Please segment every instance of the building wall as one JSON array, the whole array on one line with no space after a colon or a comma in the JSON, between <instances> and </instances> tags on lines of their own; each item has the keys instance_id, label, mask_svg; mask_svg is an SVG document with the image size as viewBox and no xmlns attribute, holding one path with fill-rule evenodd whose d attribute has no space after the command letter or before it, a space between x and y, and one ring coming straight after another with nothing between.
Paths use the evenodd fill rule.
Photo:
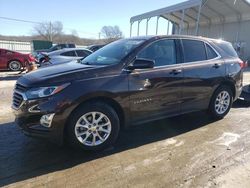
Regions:
<instances>
[{"instance_id":1,"label":"building wall","mask_svg":"<svg viewBox=\"0 0 250 188\"><path fill-rule=\"evenodd\" d=\"M206 26L200 26L199 29L199 34L197 35L213 38L220 38L227 41L231 42L239 55L243 60L247 60L250 59L250 21L245 21L240 23L238 22L230 23L218 25L211 25L210 27ZM183 34L194 35L195 31L195 28L190 28L189 30L185 29L182 30L181 34ZM178 32L177 30L176 33Z\"/></svg>"}]
</instances>

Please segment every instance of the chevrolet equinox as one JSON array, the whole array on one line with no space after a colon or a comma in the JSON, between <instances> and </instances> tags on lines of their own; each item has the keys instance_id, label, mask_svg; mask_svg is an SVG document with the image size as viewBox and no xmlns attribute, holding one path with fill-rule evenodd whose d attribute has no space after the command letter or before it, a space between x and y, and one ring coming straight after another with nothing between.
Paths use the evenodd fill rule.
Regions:
<instances>
[{"instance_id":1,"label":"chevrolet equinox","mask_svg":"<svg viewBox=\"0 0 250 188\"><path fill-rule=\"evenodd\" d=\"M16 122L26 135L44 138L61 144L65 141L74 146L87 150L96 150L103 149L114 143L118 136L120 128L155 120L201 110L207 110L210 115L217 119L223 118L229 111L233 101L239 97L242 87L242 62L230 43L225 41L193 36L174 36L151 36L122 39L109 44L82 60L40 69L19 78L14 89L12 108L16 116Z\"/></svg>"}]
</instances>

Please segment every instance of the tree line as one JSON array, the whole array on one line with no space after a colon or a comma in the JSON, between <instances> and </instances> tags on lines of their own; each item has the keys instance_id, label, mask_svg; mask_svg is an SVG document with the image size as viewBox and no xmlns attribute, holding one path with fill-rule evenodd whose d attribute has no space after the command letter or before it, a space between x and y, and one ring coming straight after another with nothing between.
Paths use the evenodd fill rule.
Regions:
<instances>
[{"instance_id":1,"label":"tree line","mask_svg":"<svg viewBox=\"0 0 250 188\"><path fill-rule=\"evenodd\" d=\"M84 45L99 44L108 43L118 39L123 38L123 34L119 27L120 26L103 26L100 31L99 34L99 39L95 39L83 38L79 37L79 36L76 30L72 30L71 34L65 34L63 30L63 26L62 22L58 21L54 22L45 22L38 24L34 25L33 30L33 34L30 36L1 36L0 34L0 40L10 40L21 41L25 41L29 42L33 40L42 40L51 41L54 43L74 43L78 45Z\"/></svg>"},{"instance_id":2,"label":"tree line","mask_svg":"<svg viewBox=\"0 0 250 188\"><path fill-rule=\"evenodd\" d=\"M45 22L35 25L34 28L35 35L39 36L45 40L52 41L52 42L60 40L62 40L62 36L66 37L63 31L63 25L61 22L57 21L55 22ZM99 34L99 39L102 38L102 41L109 42L119 39L123 37L123 34L119 27L120 26L114 25L116 26L103 26L100 31ZM67 38L73 41L78 40L80 39L76 30L73 30L71 35L66 35L68 36Z\"/></svg>"}]
</instances>

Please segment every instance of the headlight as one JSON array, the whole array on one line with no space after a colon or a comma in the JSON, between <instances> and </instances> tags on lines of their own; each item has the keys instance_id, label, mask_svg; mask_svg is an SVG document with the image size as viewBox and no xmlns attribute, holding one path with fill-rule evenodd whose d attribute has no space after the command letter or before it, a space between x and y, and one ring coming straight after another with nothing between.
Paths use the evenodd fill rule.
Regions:
<instances>
[{"instance_id":1,"label":"headlight","mask_svg":"<svg viewBox=\"0 0 250 188\"><path fill-rule=\"evenodd\" d=\"M55 86L43 87L33 88L29 90L25 93L27 98L30 99L40 98L50 96L55 94L61 91L69 85L71 84L69 83L67 83L59 86Z\"/></svg>"}]
</instances>

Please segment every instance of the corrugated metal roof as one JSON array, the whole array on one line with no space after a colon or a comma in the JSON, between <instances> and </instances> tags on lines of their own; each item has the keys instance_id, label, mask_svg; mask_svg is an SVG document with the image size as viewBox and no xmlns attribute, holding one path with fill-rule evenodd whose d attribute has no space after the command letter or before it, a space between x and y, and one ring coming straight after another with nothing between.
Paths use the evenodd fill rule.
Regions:
<instances>
[{"instance_id":1,"label":"corrugated metal roof","mask_svg":"<svg viewBox=\"0 0 250 188\"><path fill-rule=\"evenodd\" d=\"M184 19L184 24L191 26L195 24L197 20L197 16L199 11L199 7L201 4L201 11L199 25L208 24L212 24L227 23L241 21L250 20L250 5L249 1L245 0L190 0L175 5L156 10L145 13L132 17L130 20L131 23L145 19L158 16L168 19L170 21L180 25L182 16L183 15L182 10L185 10Z\"/></svg>"}]
</instances>

